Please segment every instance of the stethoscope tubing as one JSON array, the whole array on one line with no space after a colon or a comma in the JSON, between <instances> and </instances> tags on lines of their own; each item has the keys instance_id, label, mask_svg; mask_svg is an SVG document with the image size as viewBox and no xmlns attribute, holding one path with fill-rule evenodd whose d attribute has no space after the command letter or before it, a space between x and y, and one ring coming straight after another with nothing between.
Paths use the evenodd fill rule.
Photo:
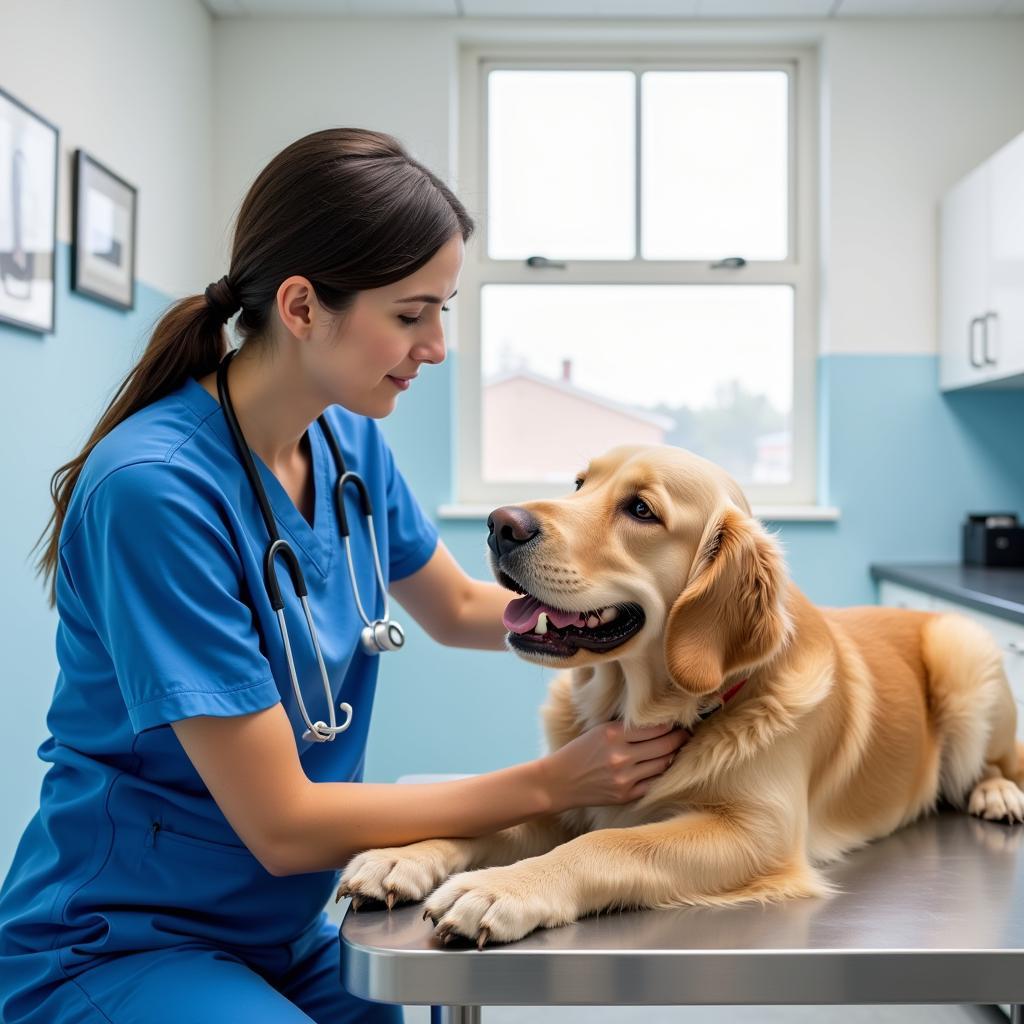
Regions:
<instances>
[{"instance_id":1,"label":"stethoscope tubing","mask_svg":"<svg viewBox=\"0 0 1024 1024\"><path fill-rule=\"evenodd\" d=\"M274 516L251 451L238 422L231 399L228 384L228 367L236 352L232 349L222 358L217 371L217 384L221 407L244 470L256 499L269 536L269 543L263 558L264 583L278 622L292 688L306 728L303 740L328 743L352 724L352 706L344 701L337 706L346 715L342 725L337 724L328 674L308 600L308 589L296 554L287 541L280 537ZM338 474L335 490L335 503L340 532L344 543L351 585L358 613L365 625L360 637L361 648L368 654L399 649L405 641L401 626L389 620L389 603L378 551L370 497L364 481L354 472L347 470L341 450L325 418L322 414L318 420L333 457ZM301 603L327 701L329 722L312 721L303 701L284 613L284 601L279 582L276 564L278 558L283 559L295 592ZM377 582L383 595L383 619L371 622L362 604L356 579L350 541L350 534L344 502L344 487L349 484L355 486L359 495L361 508L368 525Z\"/></svg>"}]
</instances>

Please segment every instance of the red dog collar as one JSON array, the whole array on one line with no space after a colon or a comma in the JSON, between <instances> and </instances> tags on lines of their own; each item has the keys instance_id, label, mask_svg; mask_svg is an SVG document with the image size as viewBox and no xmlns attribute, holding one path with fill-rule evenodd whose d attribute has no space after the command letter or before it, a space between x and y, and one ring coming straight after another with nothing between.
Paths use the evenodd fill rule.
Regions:
<instances>
[{"instance_id":1,"label":"red dog collar","mask_svg":"<svg viewBox=\"0 0 1024 1024\"><path fill-rule=\"evenodd\" d=\"M699 719L702 721L718 710L736 694L743 686L748 681L749 677L745 677L734 685L722 695L719 702L704 710L698 712Z\"/></svg>"}]
</instances>

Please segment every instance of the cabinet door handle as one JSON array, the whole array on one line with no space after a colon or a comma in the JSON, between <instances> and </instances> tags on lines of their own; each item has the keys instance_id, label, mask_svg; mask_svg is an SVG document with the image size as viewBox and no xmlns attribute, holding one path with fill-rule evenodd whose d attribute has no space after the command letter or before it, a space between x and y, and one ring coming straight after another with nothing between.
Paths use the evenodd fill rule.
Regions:
<instances>
[{"instance_id":1,"label":"cabinet door handle","mask_svg":"<svg viewBox=\"0 0 1024 1024\"><path fill-rule=\"evenodd\" d=\"M976 344L975 345L977 334L974 328L978 325L984 325L984 317L975 317L970 320L968 338L969 360L973 367L978 368L984 366L984 362L983 358L979 357Z\"/></svg>"},{"instance_id":2,"label":"cabinet door handle","mask_svg":"<svg viewBox=\"0 0 1024 1024\"><path fill-rule=\"evenodd\" d=\"M993 366L997 361L998 357L996 327L997 329L998 316L996 312L988 312L982 317L983 325L983 352L984 362ZM991 319L994 328L990 331L989 323ZM993 341L990 349L990 335Z\"/></svg>"}]
</instances>

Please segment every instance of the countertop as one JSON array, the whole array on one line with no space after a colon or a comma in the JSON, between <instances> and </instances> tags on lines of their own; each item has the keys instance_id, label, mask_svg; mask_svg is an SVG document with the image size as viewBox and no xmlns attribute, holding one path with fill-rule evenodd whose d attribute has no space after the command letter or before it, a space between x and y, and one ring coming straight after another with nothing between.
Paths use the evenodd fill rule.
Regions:
<instances>
[{"instance_id":1,"label":"countertop","mask_svg":"<svg viewBox=\"0 0 1024 1024\"><path fill-rule=\"evenodd\" d=\"M950 563L917 564L909 563L885 563L870 565L871 576L876 580L886 580L941 597L1024 625L1024 568L987 567Z\"/></svg>"}]
</instances>

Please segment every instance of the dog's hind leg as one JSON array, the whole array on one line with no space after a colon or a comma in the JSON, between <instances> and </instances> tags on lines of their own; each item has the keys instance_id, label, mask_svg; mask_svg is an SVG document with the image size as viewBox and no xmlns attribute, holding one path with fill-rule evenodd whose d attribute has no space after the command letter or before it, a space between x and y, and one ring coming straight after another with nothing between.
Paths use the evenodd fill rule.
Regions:
<instances>
[{"instance_id":1,"label":"dog's hind leg","mask_svg":"<svg viewBox=\"0 0 1024 1024\"><path fill-rule=\"evenodd\" d=\"M935 731L941 750L940 782L942 795L953 805L990 820L1024 821L1024 794L1019 783L1024 782L1024 745L1019 745L1016 738L1017 707L1004 670L1001 651L986 629L972 620L956 614L943 614L932 619L923 629L922 652L928 671L929 700Z\"/></svg>"},{"instance_id":2,"label":"dog's hind leg","mask_svg":"<svg viewBox=\"0 0 1024 1024\"><path fill-rule=\"evenodd\" d=\"M992 729L985 754L985 762L982 776L972 790L968 802L968 812L990 820L1024 822L1024 792L1021 788L1024 746L1016 738L1016 705L1007 682L1000 690L992 714Z\"/></svg>"}]
</instances>

